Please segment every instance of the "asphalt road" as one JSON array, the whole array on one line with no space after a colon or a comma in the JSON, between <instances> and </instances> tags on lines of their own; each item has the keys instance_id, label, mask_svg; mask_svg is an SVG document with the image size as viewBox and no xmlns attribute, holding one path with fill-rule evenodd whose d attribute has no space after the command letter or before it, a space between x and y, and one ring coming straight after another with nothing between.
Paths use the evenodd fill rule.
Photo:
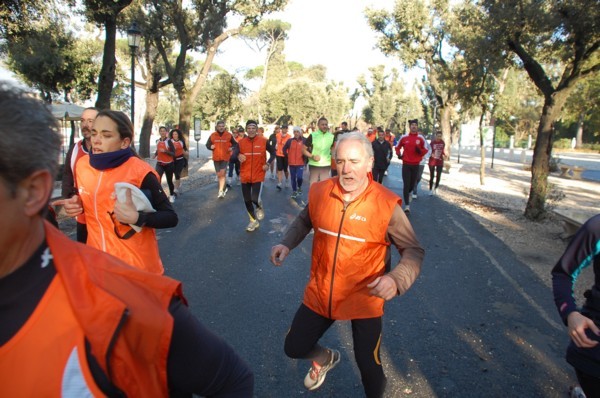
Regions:
<instances>
[{"instance_id":1,"label":"asphalt road","mask_svg":"<svg viewBox=\"0 0 600 398\"><path fill-rule=\"evenodd\" d=\"M439 197L421 195L411 206L411 220L426 253L421 275L410 291L386 304L381 352L388 381L386 397L564 397L575 376L562 357L568 339L553 304L551 290L504 245L466 212ZM182 281L192 311L215 332L227 340L255 371L255 397L295 397L308 395L301 383L309 367L308 361L291 360L283 353L283 341L294 314L300 303L309 272L312 234L292 252L282 267L274 267L268 260L271 247L278 242L285 230L305 203L289 199L290 187L279 193L268 179L262 196L267 216L256 232L245 232L248 221L239 187L233 187L224 199L217 199L216 183L182 194L175 205L180 221L175 229L157 231L166 274ZM322 344L341 350L342 361L327 377L326 382L312 397L362 397L363 392L358 371L354 361L349 322L337 322L324 336ZM401 193L400 166L393 164L385 185Z\"/></svg>"}]
</instances>

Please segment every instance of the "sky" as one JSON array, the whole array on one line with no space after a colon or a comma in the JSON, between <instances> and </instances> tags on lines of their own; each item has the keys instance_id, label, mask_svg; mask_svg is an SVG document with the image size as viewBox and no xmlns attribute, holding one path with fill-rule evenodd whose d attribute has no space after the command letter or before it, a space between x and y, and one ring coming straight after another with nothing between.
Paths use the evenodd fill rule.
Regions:
<instances>
[{"instance_id":1,"label":"sky","mask_svg":"<svg viewBox=\"0 0 600 398\"><path fill-rule=\"evenodd\" d=\"M389 9L394 5L394 0L290 0L284 11L268 15L265 19L279 19L291 24L291 29L288 33L284 52L287 61L296 61L307 67L312 65L321 64L327 67L328 78L335 81L342 81L350 88L357 87L356 80L361 73L369 76L368 67L384 64L390 71L392 67L398 68L402 77L403 69L398 59L393 57L387 57L376 48L377 35L369 26L364 14L365 8ZM263 64L264 56L251 48L240 39L233 37L224 42L220 47L220 51L213 62L239 77L243 76L246 71ZM403 77L407 83L414 78L415 73L408 73Z\"/></svg>"},{"instance_id":2,"label":"sky","mask_svg":"<svg viewBox=\"0 0 600 398\"><path fill-rule=\"evenodd\" d=\"M343 81L348 88L352 89L357 86L356 81L360 74L369 75L368 67L384 64L389 72L393 67L397 68L408 87L419 73L416 71L405 73L399 60L394 57L387 57L376 48L377 35L369 26L364 14L365 8L389 9L394 5L394 0L290 0L284 11L268 15L267 19L280 19L292 24L285 45L286 60L299 62L306 67L318 64L326 65L328 78L334 81ZM221 45L214 62L240 78L250 69L263 64L264 55L249 46L241 38L231 37ZM258 88L259 81L245 82L249 89L254 90ZM0 67L0 79L7 77L6 71Z\"/></svg>"}]
</instances>

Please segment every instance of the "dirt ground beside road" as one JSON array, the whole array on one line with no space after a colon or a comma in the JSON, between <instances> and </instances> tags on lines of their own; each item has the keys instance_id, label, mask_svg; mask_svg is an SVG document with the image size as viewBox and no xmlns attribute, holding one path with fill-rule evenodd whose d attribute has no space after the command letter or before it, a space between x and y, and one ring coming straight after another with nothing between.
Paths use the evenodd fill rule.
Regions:
<instances>
[{"instance_id":1,"label":"dirt ground beside road","mask_svg":"<svg viewBox=\"0 0 600 398\"><path fill-rule=\"evenodd\" d=\"M486 167L485 185L480 185L479 163L463 159L462 166L457 166L453 160L450 174L443 174L438 194L442 199L456 204L472 214L482 225L505 243L547 286L551 288L551 270L566 248L568 241L561 239L562 225L558 218L550 211L544 220L536 222L527 219L523 216L530 189L531 172L524 170L521 164L497 161L493 169ZM596 182L561 178L555 173L548 178L551 188L547 205L549 210L556 208L569 208L584 209L592 214L600 212L600 183ZM583 272L577 285L578 298L582 291L589 287L593 277L592 272ZM427 173L424 180L429 178Z\"/></svg>"}]
</instances>

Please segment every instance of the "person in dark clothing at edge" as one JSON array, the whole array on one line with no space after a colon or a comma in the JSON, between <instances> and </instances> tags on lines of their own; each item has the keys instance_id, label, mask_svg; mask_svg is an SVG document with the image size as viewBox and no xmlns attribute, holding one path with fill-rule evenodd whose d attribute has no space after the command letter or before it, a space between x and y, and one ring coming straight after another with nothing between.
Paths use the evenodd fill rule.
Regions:
<instances>
[{"instance_id":1,"label":"person in dark clothing at edge","mask_svg":"<svg viewBox=\"0 0 600 398\"><path fill-rule=\"evenodd\" d=\"M422 159L426 155L427 151L425 144L425 138L418 133L418 119L409 120L409 134L402 136L396 148L396 153L403 163L402 168L403 192L404 208L405 214L410 214L410 207L411 193L418 179L419 165Z\"/></svg>"},{"instance_id":2,"label":"person in dark clothing at edge","mask_svg":"<svg viewBox=\"0 0 600 398\"><path fill-rule=\"evenodd\" d=\"M189 311L178 281L130 267L117 258L93 248L71 240L44 220L57 168L61 141L55 119L44 104L7 83L0 83L0 134L3 144L0 148L0 216L4 222L0 234L0 357L0 388L2 396L79 397L83 396L144 397L191 396L195 394L214 397L252 397L254 376L243 360L225 342L202 325ZM13 132L24 128L29 134L16 137ZM23 158L20 148L28 147L29 156Z\"/></svg>"},{"instance_id":3,"label":"person in dark clothing at edge","mask_svg":"<svg viewBox=\"0 0 600 398\"><path fill-rule=\"evenodd\" d=\"M378 138L372 142L372 146L374 155L374 162L372 172L373 176L373 180L381 184L383 180L386 171L391 161L393 154L392 148L390 144L386 139L383 128L378 128Z\"/></svg>"},{"instance_id":4,"label":"person in dark clothing at edge","mask_svg":"<svg viewBox=\"0 0 600 398\"><path fill-rule=\"evenodd\" d=\"M76 178L74 173L76 164L79 159L84 156L88 156L91 149L91 132L95 118L99 110L94 107L90 107L83 110L80 123L81 133L83 138L72 146L66 154L62 178L61 193L63 198L66 199L78 194L76 183ZM76 237L78 242L86 243L87 239L87 228L85 220L85 215L82 214L76 218Z\"/></svg>"},{"instance_id":5,"label":"person in dark clothing at edge","mask_svg":"<svg viewBox=\"0 0 600 398\"><path fill-rule=\"evenodd\" d=\"M568 328L568 335L571 340L566 353L567 362L573 366L582 389L588 397L600 397L600 267L600 213L589 219L576 233L558 262L552 270L552 283L555 304L564 323ZM589 266L593 266L594 278L594 285L584 293L585 302L582 308L578 308L574 295L574 286L581 271Z\"/></svg>"}]
</instances>

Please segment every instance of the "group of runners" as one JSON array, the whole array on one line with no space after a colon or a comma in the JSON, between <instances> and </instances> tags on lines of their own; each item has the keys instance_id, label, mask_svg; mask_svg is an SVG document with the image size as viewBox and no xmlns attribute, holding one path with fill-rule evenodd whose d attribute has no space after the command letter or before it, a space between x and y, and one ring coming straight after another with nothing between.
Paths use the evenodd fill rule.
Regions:
<instances>
[{"instance_id":1,"label":"group of runners","mask_svg":"<svg viewBox=\"0 0 600 398\"><path fill-rule=\"evenodd\" d=\"M291 185L291 198L302 196L304 168L308 165L309 175L308 203L279 245L273 247L271 259L275 265L281 265L286 256L314 229L315 233L311 277L304 299L295 317L285 342L285 352L290 358L309 359L312 364L304 380L305 387L311 391L321 386L328 371L334 368L341 359L339 351L319 346L320 336L337 320L350 319L359 332L354 334L354 346L366 396L382 397L386 383L379 352L383 303L407 291L418 276L424 253L401 206L402 199L373 179L376 173L378 180L391 160L393 147L383 130L379 129L375 140L344 125L333 134L325 117L317 121L317 129L305 138L300 127L283 125L267 138L253 119L229 133L221 120L205 145L213 152L213 161L218 181L218 200L225 198L234 176L238 177L249 222L245 230L253 232L266 215L260 195L270 166L275 165L278 192ZM99 111L91 108L86 111L84 139L70 155L71 178L67 183L66 197L52 204L62 206L67 214L84 223L87 236L77 238L88 246L114 255L130 265L149 273L163 275L163 270L154 229L174 227L179 221L172 205L178 193L181 166L177 164L188 155L179 130L161 129L155 155L157 162L155 170L137 156L130 145L133 138L133 129L126 115L115 111ZM325 286L334 257L341 282L357 293L367 289L370 295L335 292L339 299L326 305L328 293L318 287ZM237 369L235 387L252 388L248 369L235 354L229 353L231 361L228 365ZM336 236L343 237L352 245L369 241L373 247L360 256L345 244L338 247L335 243ZM412 159L408 153L423 144L414 139L406 144L402 137L396 150L403 159ZM192 339L212 339L211 334L192 320ZM395 268L389 264L389 239L403 256ZM209 380L224 380L225 374L216 372L196 385L193 391L206 391ZM353 278L342 277L346 270L371 263ZM387 230L364 228L367 218L374 225L388 225ZM168 195L161 189L162 174L167 176ZM376 165L379 152L384 153L386 165ZM196 357L199 368L213 358ZM345 211L354 212L347 222L343 223ZM194 346L193 342L184 339L179 346ZM173 307L169 311L179 323ZM228 351L227 347L219 346L219 350Z\"/></svg>"},{"instance_id":2,"label":"group of runners","mask_svg":"<svg viewBox=\"0 0 600 398\"><path fill-rule=\"evenodd\" d=\"M264 216L264 212L261 195L264 182L269 170L271 179L276 181L276 188L279 192L291 185L291 198L296 199L302 196L303 178L305 167L309 168L309 185L337 175L335 159L332 155L339 137L350 131L346 122L342 122L334 132L330 132L328 120L323 117L318 120L316 129L307 136L300 126L290 126L286 124L275 126L273 133L267 138L253 119L247 122L245 131L241 125L229 132L224 121L217 121L215 131L211 133L206 143L206 148L212 151L212 157L218 182L218 198L224 198L234 180L242 185L242 192L250 224L245 228L250 232L256 230ZM443 163L448 154L440 131L436 132L435 136L429 143L419 132L418 120L409 120L410 132L396 140L390 129L376 128L369 128L366 137L372 145L374 153L374 163L371 171L373 180L382 183L394 153L402 160L403 197L404 211L410 213L410 202L418 197L418 190L425 165L428 164L430 173L429 194L435 195L440 182ZM228 178L225 177L229 167Z\"/></svg>"}]
</instances>

